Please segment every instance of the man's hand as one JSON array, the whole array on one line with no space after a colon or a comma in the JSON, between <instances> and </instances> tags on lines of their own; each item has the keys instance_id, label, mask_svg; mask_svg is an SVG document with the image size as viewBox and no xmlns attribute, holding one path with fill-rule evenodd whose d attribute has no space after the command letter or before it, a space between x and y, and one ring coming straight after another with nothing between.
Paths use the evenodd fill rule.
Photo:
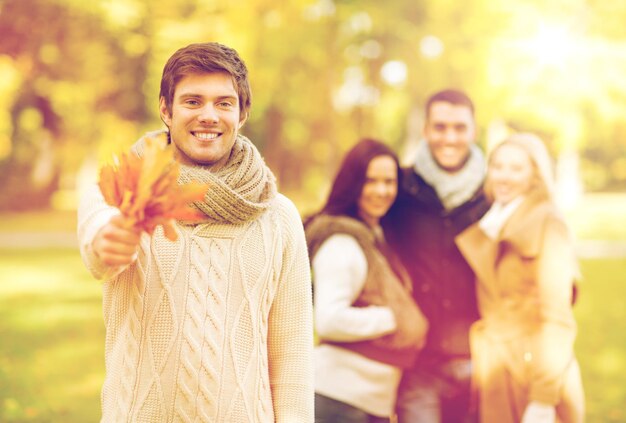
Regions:
<instances>
[{"instance_id":1,"label":"man's hand","mask_svg":"<svg viewBox=\"0 0 626 423\"><path fill-rule=\"evenodd\" d=\"M141 229L136 228L129 219L118 215L111 218L109 222L98 231L92 243L92 247L94 252L106 266L125 266L130 264L135 261L138 246L140 241Z\"/></svg>"}]
</instances>

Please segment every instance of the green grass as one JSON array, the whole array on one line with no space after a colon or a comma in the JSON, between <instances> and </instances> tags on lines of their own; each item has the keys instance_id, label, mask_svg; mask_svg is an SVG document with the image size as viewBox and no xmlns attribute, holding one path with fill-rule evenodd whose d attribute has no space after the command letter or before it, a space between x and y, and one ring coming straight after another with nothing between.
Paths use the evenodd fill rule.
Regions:
<instances>
[{"instance_id":1,"label":"green grass","mask_svg":"<svg viewBox=\"0 0 626 423\"><path fill-rule=\"evenodd\" d=\"M585 195L572 209L565 212L568 222L579 240L596 240L619 241L626 241L626 225L624 225L624 216L626 216L626 194L616 193L593 193Z\"/></svg>"},{"instance_id":2,"label":"green grass","mask_svg":"<svg viewBox=\"0 0 626 423\"><path fill-rule=\"evenodd\" d=\"M101 284L93 279L84 268L77 251L69 249L10 250L0 248L0 375L0 422L75 423L98 422L100 417L99 394L104 375L104 334L101 305ZM587 400L587 423L616 423L626 421L626 387L623 380L626 373L626 308L623 300L626 296L626 259L600 259L582 261L583 280L579 302L574 308L580 328L576 349L582 372ZM579 239L626 240L626 225L622 224L626 211L626 195L590 195L574 209L567 212L568 219ZM69 212L5 214L0 221L0 232L41 231L73 232L75 228L75 214Z\"/></svg>"},{"instance_id":3,"label":"green grass","mask_svg":"<svg viewBox=\"0 0 626 423\"><path fill-rule=\"evenodd\" d=\"M49 422L86 423L99 421L100 415L99 395L104 373L103 352L104 333L101 309L101 285L88 274L75 250L35 250L15 251L1 250L0 255L0 371L0 422Z\"/></svg>"},{"instance_id":4,"label":"green grass","mask_svg":"<svg viewBox=\"0 0 626 423\"><path fill-rule=\"evenodd\" d=\"M101 286L85 271L76 250L31 250L15 251L1 250L0 257L0 336L3 340L0 344L0 422L48 422L81 423L97 422L100 416L99 394L104 375L103 362L104 333L101 314ZM575 310L579 324L579 335L576 347L583 374L587 398L587 423L614 423L626 421L626 413L622 405L626 403L626 390L622 378L626 371L626 311L622 303L626 295L626 260L586 260L581 263L585 279L581 286L581 295Z\"/></svg>"},{"instance_id":5,"label":"green grass","mask_svg":"<svg viewBox=\"0 0 626 423\"><path fill-rule=\"evenodd\" d=\"M76 232L76 211L54 210L46 210L44 211L36 211L9 213L2 213L0 221L0 232L8 233L21 232Z\"/></svg>"},{"instance_id":6,"label":"green grass","mask_svg":"<svg viewBox=\"0 0 626 423\"><path fill-rule=\"evenodd\" d=\"M579 327L576 349L581 368L587 401L588 423L616 423L626 421L626 387L623 382L626 374L626 308L623 303L626 296L626 259L616 259L614 260L585 260L581 262L584 279L582 282L579 300L575 307L575 312Z\"/></svg>"}]
</instances>

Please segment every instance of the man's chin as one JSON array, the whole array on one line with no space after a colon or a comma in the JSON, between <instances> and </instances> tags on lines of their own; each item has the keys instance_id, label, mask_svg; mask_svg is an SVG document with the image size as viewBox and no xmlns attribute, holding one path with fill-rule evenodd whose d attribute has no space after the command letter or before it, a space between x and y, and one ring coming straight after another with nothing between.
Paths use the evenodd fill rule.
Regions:
<instances>
[{"instance_id":1,"label":"man's chin","mask_svg":"<svg viewBox=\"0 0 626 423\"><path fill-rule=\"evenodd\" d=\"M436 160L436 164L444 171L452 173L458 171L463 168L464 163L465 165L465 160L460 160L456 158L446 158L444 159Z\"/></svg>"}]
</instances>

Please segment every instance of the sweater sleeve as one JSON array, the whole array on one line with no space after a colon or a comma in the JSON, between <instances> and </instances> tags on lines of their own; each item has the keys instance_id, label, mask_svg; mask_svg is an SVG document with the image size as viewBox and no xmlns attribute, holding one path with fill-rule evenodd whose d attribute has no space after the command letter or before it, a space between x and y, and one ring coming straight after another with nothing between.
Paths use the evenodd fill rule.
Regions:
<instances>
[{"instance_id":1,"label":"sweater sleeve","mask_svg":"<svg viewBox=\"0 0 626 423\"><path fill-rule=\"evenodd\" d=\"M112 277L120 273L124 267L112 268L104 264L94 252L92 248L92 243L99 230L114 216L119 214L119 210L111 206L107 205L97 185L93 184L81 192L78 210L77 225L77 231L80 254L87 268L95 278L101 279L105 276Z\"/></svg>"},{"instance_id":2,"label":"sweater sleeve","mask_svg":"<svg viewBox=\"0 0 626 423\"><path fill-rule=\"evenodd\" d=\"M559 219L551 216L546 223L541 251L537 259L537 284L539 300L539 328L533 337L531 357L527 357L531 362L532 375L529 400L550 404L558 403L566 372L574 356L573 347L576 334L576 329L571 304L572 283L577 271L572 244L565 224Z\"/></svg>"},{"instance_id":3,"label":"sweater sleeve","mask_svg":"<svg viewBox=\"0 0 626 423\"><path fill-rule=\"evenodd\" d=\"M328 238L321 246L313 259L315 306L314 310L316 330L320 337L328 340L348 342L365 340L377 338L392 332L396 329L396 323L392 310L388 307L378 306L356 307L351 306L362 291L367 275L367 263L364 253L354 237L344 234L335 234Z\"/></svg>"},{"instance_id":4,"label":"sweater sleeve","mask_svg":"<svg viewBox=\"0 0 626 423\"><path fill-rule=\"evenodd\" d=\"M281 206L283 239L282 262L277 289L270 312L268 332L268 346L270 381L274 406L275 419L276 423L312 423L314 419L313 350L312 298L309 262L303 227L298 212L291 202L280 195Z\"/></svg>"}]
</instances>

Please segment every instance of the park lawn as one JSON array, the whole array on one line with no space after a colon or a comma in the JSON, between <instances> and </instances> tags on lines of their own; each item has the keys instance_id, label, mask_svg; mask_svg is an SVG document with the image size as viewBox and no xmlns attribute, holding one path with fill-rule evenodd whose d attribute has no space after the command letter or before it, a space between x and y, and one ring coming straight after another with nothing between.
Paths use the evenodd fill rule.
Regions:
<instances>
[{"instance_id":1,"label":"park lawn","mask_svg":"<svg viewBox=\"0 0 626 423\"><path fill-rule=\"evenodd\" d=\"M86 423L100 421L99 395L104 373L103 350L104 331L101 308L101 284L92 278L85 269L76 250L0 250L0 389L0 422L43 422Z\"/></svg>"},{"instance_id":2,"label":"park lawn","mask_svg":"<svg viewBox=\"0 0 626 423\"><path fill-rule=\"evenodd\" d=\"M626 216L626 194L622 193L586 193L574 207L565 210L565 215L568 223L572 229L578 240L587 240L626 241L626 225L623 224L624 216Z\"/></svg>"},{"instance_id":3,"label":"park lawn","mask_svg":"<svg viewBox=\"0 0 626 423\"><path fill-rule=\"evenodd\" d=\"M76 230L76 211L58 210L43 210L41 211L27 211L8 213L2 213L0 221L0 232L4 233L29 232L70 232L74 233Z\"/></svg>"},{"instance_id":4,"label":"park lawn","mask_svg":"<svg viewBox=\"0 0 626 423\"><path fill-rule=\"evenodd\" d=\"M626 387L623 382L626 371L626 308L623 303L626 296L626 258L612 259L582 260L581 264L583 275L578 303L574 306L579 330L576 345L576 352L581 368L587 401L587 423L617 423L626 421Z\"/></svg>"},{"instance_id":5,"label":"park lawn","mask_svg":"<svg viewBox=\"0 0 626 423\"><path fill-rule=\"evenodd\" d=\"M104 375L103 362L104 333L101 314L101 285L88 274L75 250L0 250L0 335L3 341L0 345L0 422L45 422L86 423L98 421L100 417L99 394ZM605 260L583 260L582 265L584 280L581 284L581 293L575 311L579 324L579 335L576 348L584 379L587 398L587 423L614 423L626 421L626 413L622 407L626 402L626 389L623 384L623 376L626 372L626 313L622 302L626 295L626 260L621 259Z\"/></svg>"}]
</instances>

